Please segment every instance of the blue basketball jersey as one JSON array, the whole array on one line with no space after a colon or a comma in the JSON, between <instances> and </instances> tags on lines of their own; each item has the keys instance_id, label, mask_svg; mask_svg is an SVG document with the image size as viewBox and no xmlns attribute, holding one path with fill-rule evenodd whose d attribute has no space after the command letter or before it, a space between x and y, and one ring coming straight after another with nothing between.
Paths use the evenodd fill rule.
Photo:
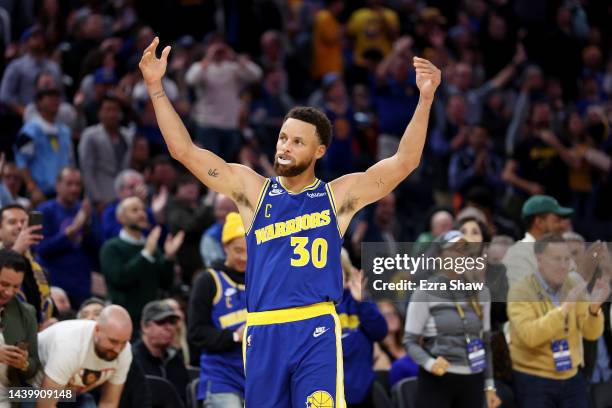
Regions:
<instances>
[{"instance_id":1,"label":"blue basketball jersey","mask_svg":"<svg viewBox=\"0 0 612 408\"><path fill-rule=\"evenodd\" d=\"M233 392L244 393L244 369L240 344L236 342L236 347L229 351L212 353L204 350L201 355L200 363L201 369L199 392L199 398L204 398L208 386L213 393ZM210 269L208 271L215 281L216 293L213 303L211 318L214 326L219 329L235 330L245 323L247 315L246 306L246 298L244 285L238 284L228 277L224 272Z\"/></svg>"},{"instance_id":2,"label":"blue basketball jersey","mask_svg":"<svg viewBox=\"0 0 612 408\"><path fill-rule=\"evenodd\" d=\"M247 308L249 312L257 312L303 306L329 301L340 302L343 290L340 257L342 239L336 217L336 209L333 193L327 184L317 179L298 193L292 193L283 186L280 176L266 180L259 197L252 224L247 231L248 262L246 276Z\"/></svg>"}]
</instances>

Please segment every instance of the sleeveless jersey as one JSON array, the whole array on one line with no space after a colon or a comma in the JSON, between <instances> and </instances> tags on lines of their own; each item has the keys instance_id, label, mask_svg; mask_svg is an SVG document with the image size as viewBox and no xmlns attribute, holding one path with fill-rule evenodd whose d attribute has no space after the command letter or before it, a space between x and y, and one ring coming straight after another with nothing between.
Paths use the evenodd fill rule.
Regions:
<instances>
[{"instance_id":1,"label":"sleeveless jersey","mask_svg":"<svg viewBox=\"0 0 612 408\"><path fill-rule=\"evenodd\" d=\"M236 343L236 348L224 352L210 353L204 350L201 355L200 363L201 367L200 384L199 392L205 395L207 384L210 380L211 391L215 393L220 392L235 392L244 393L244 369L240 344ZM236 330L246 322L246 297L244 285L238 284L231 280L224 272L210 269L207 271L212 275L217 290L213 303L211 319L215 327L219 329Z\"/></svg>"},{"instance_id":2,"label":"sleeveless jersey","mask_svg":"<svg viewBox=\"0 0 612 408\"><path fill-rule=\"evenodd\" d=\"M343 290L340 257L342 239L336 216L336 208L332 190L327 184L317 179L298 193L292 193L283 186L280 177L266 179L259 197L252 224L247 231L247 270L246 274L247 308L249 312L255 312L296 307L331 301L338 303L341 299Z\"/></svg>"}]
</instances>

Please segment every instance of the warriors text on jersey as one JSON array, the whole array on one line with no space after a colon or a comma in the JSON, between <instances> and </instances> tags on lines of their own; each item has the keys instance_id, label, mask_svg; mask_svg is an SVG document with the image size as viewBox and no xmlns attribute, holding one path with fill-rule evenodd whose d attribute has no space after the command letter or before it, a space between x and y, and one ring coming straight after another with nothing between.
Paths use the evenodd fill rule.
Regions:
<instances>
[{"instance_id":1,"label":"warriors text on jersey","mask_svg":"<svg viewBox=\"0 0 612 408\"><path fill-rule=\"evenodd\" d=\"M246 279L247 307L249 312L257 312L302 306L331 301L340 302L342 294L342 277L340 259L342 240L336 216L336 206L330 186L318 179L298 193L289 192L283 185L280 177L266 179L259 197L252 225L247 231L248 262Z\"/></svg>"}]
</instances>

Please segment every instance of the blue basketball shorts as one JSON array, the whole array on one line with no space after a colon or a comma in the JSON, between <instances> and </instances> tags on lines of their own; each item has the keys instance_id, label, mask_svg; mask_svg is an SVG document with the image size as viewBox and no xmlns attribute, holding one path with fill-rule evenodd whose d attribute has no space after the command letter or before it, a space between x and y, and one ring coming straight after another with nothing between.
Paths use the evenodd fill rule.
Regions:
<instances>
[{"instance_id":1,"label":"blue basketball shorts","mask_svg":"<svg viewBox=\"0 0 612 408\"><path fill-rule=\"evenodd\" d=\"M245 408L345 408L343 380L343 365L340 321L337 316L334 305L330 302L294 308L261 312L249 313L243 341L243 355L245 363Z\"/></svg>"}]
</instances>

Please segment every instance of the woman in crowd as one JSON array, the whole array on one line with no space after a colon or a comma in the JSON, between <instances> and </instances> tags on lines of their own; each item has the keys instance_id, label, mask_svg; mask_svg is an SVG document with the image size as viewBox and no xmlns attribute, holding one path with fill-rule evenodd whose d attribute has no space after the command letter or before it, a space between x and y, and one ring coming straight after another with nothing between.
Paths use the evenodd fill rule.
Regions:
<instances>
[{"instance_id":1,"label":"woman in crowd","mask_svg":"<svg viewBox=\"0 0 612 408\"><path fill-rule=\"evenodd\" d=\"M380 342L375 345L374 354L374 370L389 370L394 361L401 358L406 355L406 351L402 343L403 335L404 320L401 315L399 310L394 303L388 300L377 301L378 308L385 319L387 324L388 330L386 337Z\"/></svg>"},{"instance_id":2,"label":"woman in crowd","mask_svg":"<svg viewBox=\"0 0 612 408\"><path fill-rule=\"evenodd\" d=\"M408 306L405 339L405 344L409 355L420 367L418 376L417 397L417 407L461 408L481 407L486 403L487 408L496 408L500 403L494 384L492 358L489 339L490 331L490 295L485 286L482 290L452 290L451 281L466 283L470 283L477 274L472 271L460 271L458 258L474 255L466 238L460 231L452 230L436 239L437 256L444 260L452 258L455 268L445 269L441 264L436 274L431 277L430 282L440 284L440 290L434 292L422 290L415 291ZM447 285L445 291L441 284Z\"/></svg>"}]
</instances>

